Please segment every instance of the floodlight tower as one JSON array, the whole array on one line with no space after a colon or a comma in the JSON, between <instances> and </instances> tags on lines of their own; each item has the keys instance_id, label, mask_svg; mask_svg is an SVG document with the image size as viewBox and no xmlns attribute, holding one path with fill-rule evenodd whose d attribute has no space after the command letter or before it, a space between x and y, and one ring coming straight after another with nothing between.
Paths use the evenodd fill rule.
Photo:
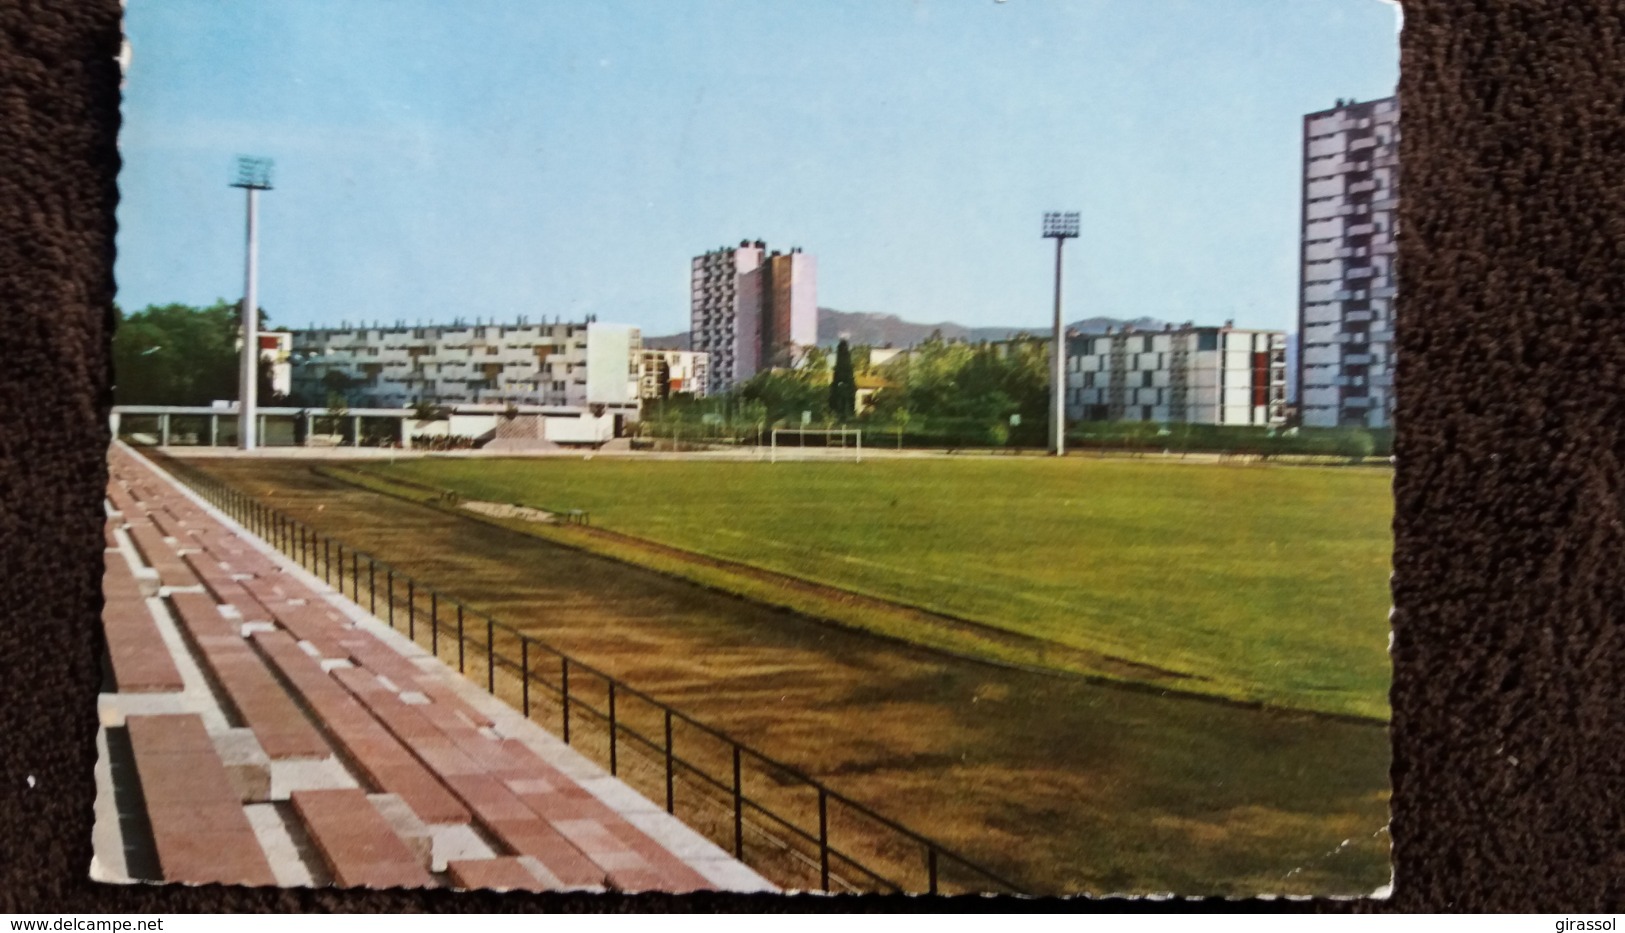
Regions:
<instances>
[{"instance_id":1,"label":"floodlight tower","mask_svg":"<svg viewBox=\"0 0 1625 933\"><path fill-rule=\"evenodd\" d=\"M257 395L259 366L257 284L257 197L260 191L270 190L272 159L256 157L240 157L237 162L237 176L231 187L244 188L247 197L246 234L245 290L241 313L243 343L242 347L239 400L239 447L244 450L252 450L256 448Z\"/></svg>"},{"instance_id":2,"label":"floodlight tower","mask_svg":"<svg viewBox=\"0 0 1625 933\"><path fill-rule=\"evenodd\" d=\"M1064 456L1065 398L1065 337L1062 310L1062 247L1067 239L1078 237L1080 213L1074 212L1046 212L1043 217L1043 237L1056 240L1056 256L1054 294L1054 313L1052 395L1050 418L1051 452L1056 456Z\"/></svg>"}]
</instances>

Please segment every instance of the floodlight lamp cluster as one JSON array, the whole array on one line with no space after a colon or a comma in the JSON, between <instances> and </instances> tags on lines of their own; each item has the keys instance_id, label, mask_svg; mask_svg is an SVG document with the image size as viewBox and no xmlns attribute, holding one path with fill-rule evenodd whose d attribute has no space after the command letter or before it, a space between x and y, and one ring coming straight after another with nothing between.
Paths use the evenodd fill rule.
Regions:
<instances>
[{"instance_id":1,"label":"floodlight lamp cluster","mask_svg":"<svg viewBox=\"0 0 1625 933\"><path fill-rule=\"evenodd\" d=\"M1047 238L1075 238L1079 236L1080 212L1045 212L1043 220L1043 236Z\"/></svg>"},{"instance_id":2,"label":"floodlight lamp cluster","mask_svg":"<svg viewBox=\"0 0 1625 933\"><path fill-rule=\"evenodd\" d=\"M268 157L238 157L236 180L232 183L233 187L249 189L268 190L272 188L271 175L273 161Z\"/></svg>"}]
</instances>

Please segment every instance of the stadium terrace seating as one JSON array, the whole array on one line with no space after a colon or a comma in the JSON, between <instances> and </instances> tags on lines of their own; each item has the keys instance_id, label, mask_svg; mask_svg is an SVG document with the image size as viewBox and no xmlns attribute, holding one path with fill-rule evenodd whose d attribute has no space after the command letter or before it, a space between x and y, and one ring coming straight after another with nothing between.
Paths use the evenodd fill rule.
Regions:
<instances>
[{"instance_id":1,"label":"stadium terrace seating","mask_svg":"<svg viewBox=\"0 0 1625 933\"><path fill-rule=\"evenodd\" d=\"M112 677L103 705L131 708L123 718L150 838L127 840L124 847L150 845L163 881L273 884L286 875L367 887L458 886L530 891L573 888L684 891L714 888L707 876L623 816L459 695L455 674L411 659L334 603L332 591L286 565L254 539L190 498L171 480L122 446L110 451L103 625ZM228 767L260 767L264 791L246 792L235 786ZM263 823L272 823L308 845L281 845ZM437 857L434 840L449 832L457 841ZM153 702L169 704L176 712L146 715ZM763 881L734 863L734 876ZM709 864L728 860L718 849Z\"/></svg>"}]
</instances>

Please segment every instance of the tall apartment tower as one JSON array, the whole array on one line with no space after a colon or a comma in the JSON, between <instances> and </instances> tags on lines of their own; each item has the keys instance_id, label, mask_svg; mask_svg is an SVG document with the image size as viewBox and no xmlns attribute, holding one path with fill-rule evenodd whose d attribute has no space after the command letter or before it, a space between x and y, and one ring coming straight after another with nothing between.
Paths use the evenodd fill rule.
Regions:
<instances>
[{"instance_id":1,"label":"tall apartment tower","mask_svg":"<svg viewBox=\"0 0 1625 933\"><path fill-rule=\"evenodd\" d=\"M816 263L813 257L794 247L788 254L773 252L764 268L764 298L765 324L762 330L762 357L768 369L794 366L801 350L817 343Z\"/></svg>"},{"instance_id":2,"label":"tall apartment tower","mask_svg":"<svg viewBox=\"0 0 1625 933\"><path fill-rule=\"evenodd\" d=\"M1394 314L1398 169L1399 105L1395 97L1365 102L1339 101L1334 108L1304 116L1304 161L1297 397L1305 426L1391 427L1393 414Z\"/></svg>"},{"instance_id":3,"label":"tall apartment tower","mask_svg":"<svg viewBox=\"0 0 1625 933\"><path fill-rule=\"evenodd\" d=\"M709 355L709 392L725 392L763 370L793 365L801 349L817 342L816 265L813 257L795 248L788 253L768 253L765 242L744 240L736 247L715 250L692 259L690 349Z\"/></svg>"}]
</instances>

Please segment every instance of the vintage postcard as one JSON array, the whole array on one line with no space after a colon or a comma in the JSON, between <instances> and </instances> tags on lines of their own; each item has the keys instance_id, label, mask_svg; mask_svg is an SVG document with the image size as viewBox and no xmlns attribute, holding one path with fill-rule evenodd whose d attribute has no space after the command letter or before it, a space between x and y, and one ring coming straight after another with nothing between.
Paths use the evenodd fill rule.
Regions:
<instances>
[{"instance_id":1,"label":"vintage postcard","mask_svg":"<svg viewBox=\"0 0 1625 933\"><path fill-rule=\"evenodd\" d=\"M1395 7L1372 0L1216 4L1168 0L274 2L130 0L120 187L114 432L106 505L105 648L93 876L102 881L524 890L1381 896L1389 881L1388 631L1400 112Z\"/></svg>"}]
</instances>

